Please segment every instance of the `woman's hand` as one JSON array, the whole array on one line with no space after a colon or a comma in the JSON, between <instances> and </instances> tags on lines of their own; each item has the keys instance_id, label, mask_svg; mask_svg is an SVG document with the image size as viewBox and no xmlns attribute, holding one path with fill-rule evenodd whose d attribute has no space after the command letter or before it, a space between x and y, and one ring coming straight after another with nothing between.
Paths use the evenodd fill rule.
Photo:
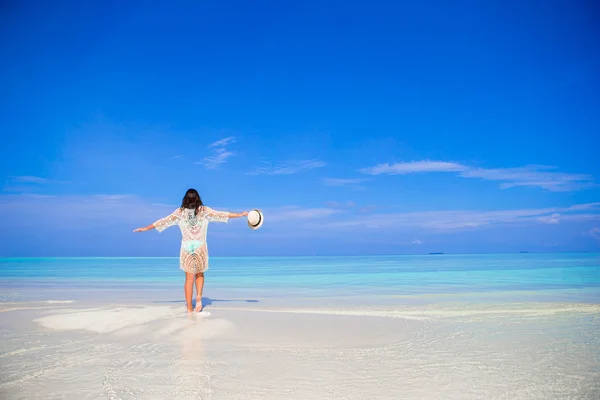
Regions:
<instances>
[{"instance_id":1,"label":"woman's hand","mask_svg":"<svg viewBox=\"0 0 600 400\"><path fill-rule=\"evenodd\" d=\"M154 228L154 226L152 223L151 225L144 227L135 229L133 232L142 232L147 231Z\"/></svg>"},{"instance_id":2,"label":"woman's hand","mask_svg":"<svg viewBox=\"0 0 600 400\"><path fill-rule=\"evenodd\" d=\"M248 215L248 212L236 213L232 213L230 212L228 216L230 217L228 218L237 218L244 217Z\"/></svg>"}]
</instances>

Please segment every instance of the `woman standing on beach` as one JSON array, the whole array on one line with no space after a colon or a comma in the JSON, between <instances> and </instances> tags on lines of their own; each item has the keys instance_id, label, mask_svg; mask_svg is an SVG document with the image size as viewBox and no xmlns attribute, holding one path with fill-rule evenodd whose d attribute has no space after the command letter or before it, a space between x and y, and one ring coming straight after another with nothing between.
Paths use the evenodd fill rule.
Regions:
<instances>
[{"instance_id":1,"label":"woman standing on beach","mask_svg":"<svg viewBox=\"0 0 600 400\"><path fill-rule=\"evenodd\" d=\"M204 273L208 268L207 230L209 222L223 222L227 223L230 218L237 218L247 216L249 212L233 213L213 210L203 204L198 192L194 189L189 189L186 193L179 208L169 215L145 227L133 230L139 232L155 229L160 232L171 226L178 225L181 231L182 239L180 253L180 269L184 271L186 276L184 289L188 312L192 310L192 301L193 287L195 278L197 294L195 311L202 311L202 294L204 283Z\"/></svg>"}]
</instances>

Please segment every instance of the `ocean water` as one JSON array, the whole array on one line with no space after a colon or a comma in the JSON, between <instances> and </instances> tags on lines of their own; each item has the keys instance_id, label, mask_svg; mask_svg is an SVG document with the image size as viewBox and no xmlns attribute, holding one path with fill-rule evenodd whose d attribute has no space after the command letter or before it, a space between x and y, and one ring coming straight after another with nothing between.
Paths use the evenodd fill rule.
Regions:
<instances>
[{"instance_id":1,"label":"ocean water","mask_svg":"<svg viewBox=\"0 0 600 400\"><path fill-rule=\"evenodd\" d=\"M469 296L482 299L501 296L506 300L538 300L587 302L600 303L600 253L565 253L543 254L520 254L376 256L350 257L293 257L211 258L205 289L218 293L235 293L266 298L322 298L326 297L349 298L428 299L432 301L458 299ZM184 275L179 268L178 258L0 258L0 281L4 298L13 298L24 289L34 287L39 291L67 289L93 290L112 289L142 289L158 291L180 290Z\"/></svg>"}]
</instances>

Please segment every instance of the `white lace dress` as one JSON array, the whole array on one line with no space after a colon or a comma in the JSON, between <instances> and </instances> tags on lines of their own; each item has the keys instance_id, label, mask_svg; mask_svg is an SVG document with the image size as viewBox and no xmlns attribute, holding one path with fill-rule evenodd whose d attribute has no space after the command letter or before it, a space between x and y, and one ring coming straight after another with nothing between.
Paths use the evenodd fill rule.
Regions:
<instances>
[{"instance_id":1,"label":"white lace dress","mask_svg":"<svg viewBox=\"0 0 600 400\"><path fill-rule=\"evenodd\" d=\"M207 230L209 222L228 222L228 212L216 211L202 205L196 214L194 209L185 209L179 208L169 215L153 223L156 230L160 232L171 226L178 225L182 235L182 239L180 253L180 269L186 272L193 273L200 273L206 271L208 267Z\"/></svg>"}]
</instances>

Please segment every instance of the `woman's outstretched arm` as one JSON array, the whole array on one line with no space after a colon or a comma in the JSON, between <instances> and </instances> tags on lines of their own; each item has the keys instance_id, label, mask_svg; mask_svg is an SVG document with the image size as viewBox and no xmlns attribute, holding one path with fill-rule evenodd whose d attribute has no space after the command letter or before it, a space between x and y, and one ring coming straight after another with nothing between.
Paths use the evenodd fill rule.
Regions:
<instances>
[{"instance_id":1,"label":"woman's outstretched arm","mask_svg":"<svg viewBox=\"0 0 600 400\"><path fill-rule=\"evenodd\" d=\"M226 223L230 218L241 218L249 214L246 212L238 213L234 213L226 211L217 211L207 206L204 206L204 211L207 219L211 222L222 222Z\"/></svg>"},{"instance_id":2,"label":"woman's outstretched arm","mask_svg":"<svg viewBox=\"0 0 600 400\"><path fill-rule=\"evenodd\" d=\"M155 228L154 224L153 224L148 225L148 226L135 229L133 232L142 232L150 230Z\"/></svg>"},{"instance_id":3,"label":"woman's outstretched arm","mask_svg":"<svg viewBox=\"0 0 600 400\"><path fill-rule=\"evenodd\" d=\"M228 212L228 218L238 218L243 217L248 215L248 212L236 213Z\"/></svg>"},{"instance_id":4,"label":"woman's outstretched arm","mask_svg":"<svg viewBox=\"0 0 600 400\"><path fill-rule=\"evenodd\" d=\"M135 229L134 232L141 232L150 230L155 229L160 232L169 227L175 225L179 222L181 211L182 210L178 209L171 214L165 217L160 219L149 225L145 227Z\"/></svg>"}]
</instances>

